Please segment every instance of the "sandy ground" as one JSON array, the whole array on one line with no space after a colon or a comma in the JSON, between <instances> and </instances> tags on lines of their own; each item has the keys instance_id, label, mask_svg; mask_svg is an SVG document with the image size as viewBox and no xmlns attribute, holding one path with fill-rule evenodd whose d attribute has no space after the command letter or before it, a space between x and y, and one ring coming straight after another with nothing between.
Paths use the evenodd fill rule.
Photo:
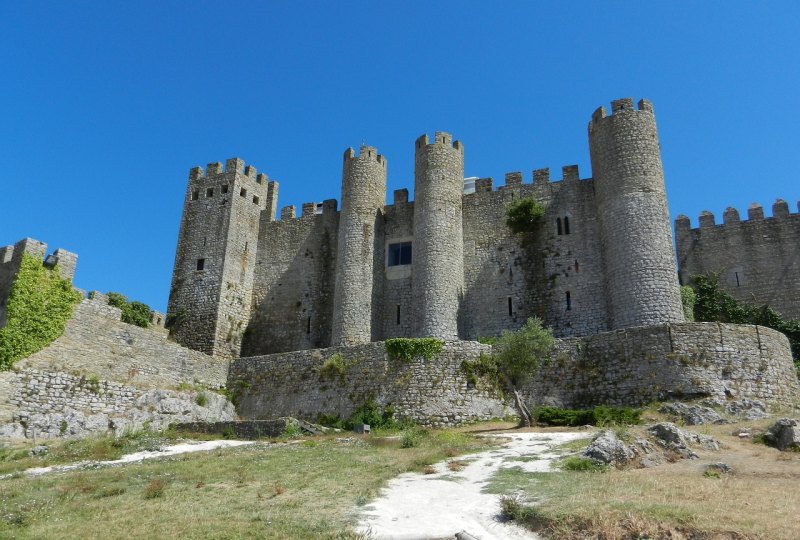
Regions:
<instances>
[{"instance_id":1,"label":"sandy ground","mask_svg":"<svg viewBox=\"0 0 800 540\"><path fill-rule=\"evenodd\" d=\"M511 439L503 447L475 454L453 458L458 461L470 461L462 471L450 471L446 462L435 464L436 474L406 473L392 480L377 499L362 509L357 531L371 534L374 539L423 540L453 538L456 533L463 531L481 540L534 539L539 537L510 523L503 523L500 518L500 496L481 492L491 477L501 468L518 467L531 472L548 471L553 460L560 456L551 449L561 443L590 436L589 432L550 432L546 433L516 433L502 436ZM535 455L538 459L530 461L514 461L512 458Z\"/></svg>"},{"instance_id":2,"label":"sandy ground","mask_svg":"<svg viewBox=\"0 0 800 540\"><path fill-rule=\"evenodd\" d=\"M61 472L79 469L96 468L138 462L147 459L158 458L188 453L253 444L252 441L218 440L193 443L182 443L165 447L156 451L143 451L125 455L116 460L100 461L88 461L65 465L57 465L46 467L26 469L23 473L29 476L37 476L53 472ZM0 479L11 476L13 475L2 475Z\"/></svg>"}]
</instances>

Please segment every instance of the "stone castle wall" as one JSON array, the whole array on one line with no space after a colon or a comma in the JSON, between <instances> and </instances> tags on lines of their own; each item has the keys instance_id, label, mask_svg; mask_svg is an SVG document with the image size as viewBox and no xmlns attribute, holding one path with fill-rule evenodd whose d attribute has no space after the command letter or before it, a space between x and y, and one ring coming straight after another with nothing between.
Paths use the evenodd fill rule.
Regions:
<instances>
[{"instance_id":1,"label":"stone castle wall","mask_svg":"<svg viewBox=\"0 0 800 540\"><path fill-rule=\"evenodd\" d=\"M120 309L105 304L103 298L85 300L78 304L62 335L46 348L15 364L15 368L62 372L80 377L104 379L142 388L175 388L183 383L190 384L199 383L212 387L224 387L227 378L228 360L212 357L176 344L158 329L146 329L122 322Z\"/></svg>"},{"instance_id":2,"label":"stone castle wall","mask_svg":"<svg viewBox=\"0 0 800 540\"><path fill-rule=\"evenodd\" d=\"M800 398L800 393L787 338L780 333L763 327L709 323L681 323L633 328L559 341L556 355L520 386L528 403L568 407L587 407L604 404L640 406L655 400L710 397L725 399L762 399L772 404L787 405ZM238 394L239 411L247 420L287 415L314 421L320 414L338 414L344 418L369 399L383 406L391 404L398 418L407 418L423 424L448 425L500 416L514 411L498 399L493 389L482 382L472 385L462 367L462 361L475 359L490 348L476 342L447 342L444 353L429 361L417 357L409 363L389 358L381 341L350 348L335 348L235 359L231 365L229 388ZM326 361L338 353L347 366L342 374L324 367Z\"/></svg>"},{"instance_id":3,"label":"stone castle wall","mask_svg":"<svg viewBox=\"0 0 800 540\"><path fill-rule=\"evenodd\" d=\"M765 218L763 208L755 203L748 210L748 220L740 220L737 209L729 208L725 211L722 224L716 224L713 213L705 212L700 215L698 228L691 228L689 217L679 216L675 222L677 249L681 282L689 285L692 276L711 272L720 274L720 284L737 300L760 305L767 304L785 316L792 318L800 318L800 223L800 202L795 213L790 213L788 204L780 199L772 206L772 217Z\"/></svg>"}]
</instances>

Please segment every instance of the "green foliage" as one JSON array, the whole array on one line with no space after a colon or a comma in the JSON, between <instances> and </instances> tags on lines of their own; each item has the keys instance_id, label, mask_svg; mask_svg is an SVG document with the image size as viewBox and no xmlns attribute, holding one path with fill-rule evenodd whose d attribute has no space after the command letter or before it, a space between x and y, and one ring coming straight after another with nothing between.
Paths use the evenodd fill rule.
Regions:
<instances>
[{"instance_id":1,"label":"green foliage","mask_svg":"<svg viewBox=\"0 0 800 540\"><path fill-rule=\"evenodd\" d=\"M196 395L195 400L195 401L198 406L204 407L207 405L208 401L208 396L203 392L201 392Z\"/></svg>"},{"instance_id":2,"label":"green foliage","mask_svg":"<svg viewBox=\"0 0 800 540\"><path fill-rule=\"evenodd\" d=\"M385 340L385 348L390 357L408 362L419 355L428 360L441 353L444 345L444 341L434 338L394 338Z\"/></svg>"},{"instance_id":3,"label":"green foliage","mask_svg":"<svg viewBox=\"0 0 800 540\"><path fill-rule=\"evenodd\" d=\"M523 327L516 331L504 331L493 346L493 355L497 363L498 369L515 387L524 376L538 369L539 365L549 359L555 345L555 339L550 328L544 328L541 319L535 317L528 319Z\"/></svg>"},{"instance_id":4,"label":"green foliage","mask_svg":"<svg viewBox=\"0 0 800 540\"><path fill-rule=\"evenodd\" d=\"M561 466L562 470L584 472L604 472L607 470L607 466L595 462L590 459L577 456L570 456L561 461Z\"/></svg>"},{"instance_id":5,"label":"green foliage","mask_svg":"<svg viewBox=\"0 0 800 540\"><path fill-rule=\"evenodd\" d=\"M597 406L592 409L578 410L543 406L534 408L532 418L540 424L556 426L572 426L593 425L600 426L640 424L642 410L626 407Z\"/></svg>"},{"instance_id":6,"label":"green foliage","mask_svg":"<svg viewBox=\"0 0 800 540\"><path fill-rule=\"evenodd\" d=\"M719 275L715 274L696 275L692 279L696 295L696 301L694 309L695 320L699 321L732 323L737 324L751 324L765 326L784 333L789 339L796 365L800 373L800 319L787 319L783 317L767 305L757 306L739 302L719 287Z\"/></svg>"},{"instance_id":7,"label":"green foliage","mask_svg":"<svg viewBox=\"0 0 800 540\"><path fill-rule=\"evenodd\" d=\"M506 213L506 224L514 234L532 233L536 231L540 225L545 213L546 207L534 197L527 197L513 201L507 208Z\"/></svg>"},{"instance_id":8,"label":"green foliage","mask_svg":"<svg viewBox=\"0 0 800 540\"><path fill-rule=\"evenodd\" d=\"M461 365L461 369L465 372L468 383L476 387L483 385L491 389L502 398L502 379L498 363L496 357L490 354L481 354L476 360L464 360Z\"/></svg>"},{"instance_id":9,"label":"green foliage","mask_svg":"<svg viewBox=\"0 0 800 540\"><path fill-rule=\"evenodd\" d=\"M233 427L229 425L225 426L222 432L222 438L228 440L235 439L236 435Z\"/></svg>"},{"instance_id":10,"label":"green foliage","mask_svg":"<svg viewBox=\"0 0 800 540\"><path fill-rule=\"evenodd\" d=\"M693 288L689 286L681 286L680 288L681 298L684 314L688 322L695 322L694 311L696 300L696 295Z\"/></svg>"},{"instance_id":11,"label":"green foliage","mask_svg":"<svg viewBox=\"0 0 800 540\"><path fill-rule=\"evenodd\" d=\"M7 318L6 326L0 329L0 371L10 369L16 361L29 356L41 350L62 335L67 322L71 317L75 306L81 299L81 294L73 288L69 281L60 277L57 268L51 270L44 267L40 259L23 253L19 271L13 283L6 308Z\"/></svg>"},{"instance_id":12,"label":"green foliage","mask_svg":"<svg viewBox=\"0 0 800 540\"><path fill-rule=\"evenodd\" d=\"M479 335L476 337L476 341L483 344L488 345L493 345L497 342L498 338L497 336L483 336Z\"/></svg>"},{"instance_id":13,"label":"green foliage","mask_svg":"<svg viewBox=\"0 0 800 540\"><path fill-rule=\"evenodd\" d=\"M420 446L424 438L428 436L429 432L425 429L420 427L412 427L403 431L401 437L401 448L414 448Z\"/></svg>"},{"instance_id":14,"label":"green foliage","mask_svg":"<svg viewBox=\"0 0 800 540\"><path fill-rule=\"evenodd\" d=\"M129 302L125 296L119 293L113 292L108 292L107 295L109 299L109 305L120 308L122 312L121 320L126 323L135 325L144 328L149 326L152 311L148 305L137 301L133 301Z\"/></svg>"},{"instance_id":15,"label":"green foliage","mask_svg":"<svg viewBox=\"0 0 800 540\"><path fill-rule=\"evenodd\" d=\"M382 407L369 399L352 413L349 419L342 419L337 415L328 415L322 414L318 416L317 423L328 427L332 427L345 430L352 430L356 424L368 424L372 429L383 428L392 428L401 427L405 424L394 419L394 407L390 404Z\"/></svg>"},{"instance_id":16,"label":"green foliage","mask_svg":"<svg viewBox=\"0 0 800 540\"><path fill-rule=\"evenodd\" d=\"M319 370L320 375L325 378L332 379L337 377L343 380L348 363L339 352L324 360L323 364Z\"/></svg>"},{"instance_id":17,"label":"green foliage","mask_svg":"<svg viewBox=\"0 0 800 540\"><path fill-rule=\"evenodd\" d=\"M280 436L286 438L294 438L303 435L303 430L296 424L291 422L287 423L283 431Z\"/></svg>"}]
</instances>

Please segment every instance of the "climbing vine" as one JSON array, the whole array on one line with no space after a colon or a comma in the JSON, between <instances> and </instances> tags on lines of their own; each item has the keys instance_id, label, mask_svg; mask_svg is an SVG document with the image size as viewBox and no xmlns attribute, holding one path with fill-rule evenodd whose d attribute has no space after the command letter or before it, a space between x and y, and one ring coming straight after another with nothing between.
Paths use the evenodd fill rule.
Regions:
<instances>
[{"instance_id":1,"label":"climbing vine","mask_svg":"<svg viewBox=\"0 0 800 540\"><path fill-rule=\"evenodd\" d=\"M409 362L413 357L421 356L429 360L443 351L444 341L434 338L394 338L385 340L385 348L388 354L393 358Z\"/></svg>"},{"instance_id":2,"label":"climbing vine","mask_svg":"<svg viewBox=\"0 0 800 540\"><path fill-rule=\"evenodd\" d=\"M694 310L696 302L696 295L694 289L689 286L681 286L680 289L682 305L685 317L688 322L695 322Z\"/></svg>"},{"instance_id":3,"label":"climbing vine","mask_svg":"<svg viewBox=\"0 0 800 540\"><path fill-rule=\"evenodd\" d=\"M62 335L67 322L71 317L75 306L81 299L81 294L72 287L70 281L61 277L57 268L51 270L44 267L41 260L24 253L19 270L12 287L6 307L7 323L0 331L0 370L9 370L16 361L29 356L41 350Z\"/></svg>"}]
</instances>

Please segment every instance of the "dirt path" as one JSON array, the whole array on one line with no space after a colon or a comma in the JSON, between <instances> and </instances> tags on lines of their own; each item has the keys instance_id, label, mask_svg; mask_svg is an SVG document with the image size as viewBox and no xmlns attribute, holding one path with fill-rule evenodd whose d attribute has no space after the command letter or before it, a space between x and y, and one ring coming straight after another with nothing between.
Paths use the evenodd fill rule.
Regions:
<instances>
[{"instance_id":1,"label":"dirt path","mask_svg":"<svg viewBox=\"0 0 800 540\"><path fill-rule=\"evenodd\" d=\"M363 533L371 533L373 538L399 540L453 538L456 533L464 531L481 540L532 539L537 536L512 524L499 521L499 495L487 494L482 491L494 474L502 468L517 467L530 472L549 471L551 462L560 455L553 451L553 447L565 442L590 436L589 432L550 432L546 433L517 433L507 436L510 440L504 447L453 459L470 462L460 471L449 470L447 462L435 464L435 474L406 473L392 480L377 499L363 509L357 529ZM522 461L514 459L525 456L537 456L534 460Z\"/></svg>"}]
</instances>

